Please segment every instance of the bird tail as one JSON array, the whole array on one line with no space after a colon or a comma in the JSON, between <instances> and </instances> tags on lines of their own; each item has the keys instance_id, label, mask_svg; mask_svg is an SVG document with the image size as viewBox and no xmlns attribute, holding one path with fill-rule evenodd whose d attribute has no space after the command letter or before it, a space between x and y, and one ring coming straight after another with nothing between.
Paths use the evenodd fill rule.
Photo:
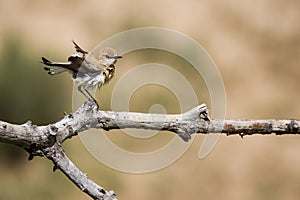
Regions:
<instances>
[{"instance_id":1,"label":"bird tail","mask_svg":"<svg viewBox=\"0 0 300 200\"><path fill-rule=\"evenodd\" d=\"M70 71L69 67L70 63L71 62L66 63L58 62L52 62L47 59L44 57L42 57L42 63L50 67L43 67L45 68L43 69L47 71L49 75L54 75L62 73L68 71Z\"/></svg>"}]
</instances>

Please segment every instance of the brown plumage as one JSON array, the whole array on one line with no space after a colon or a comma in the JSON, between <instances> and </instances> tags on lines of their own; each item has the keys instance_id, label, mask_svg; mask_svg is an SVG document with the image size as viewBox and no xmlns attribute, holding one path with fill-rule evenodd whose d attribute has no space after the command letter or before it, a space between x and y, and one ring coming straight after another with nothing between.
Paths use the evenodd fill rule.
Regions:
<instances>
[{"instance_id":1,"label":"brown plumage","mask_svg":"<svg viewBox=\"0 0 300 200\"><path fill-rule=\"evenodd\" d=\"M99 53L95 52L88 53L88 52L79 47L79 45L73 41L74 46L76 51L82 55L76 54L72 55L68 58L68 62L53 62L49 60L42 56L42 63L48 66L43 68L51 75L59 74L67 71L71 73L73 78L78 84L78 90L89 100L93 101L99 106L97 102L87 89L96 87L100 88L104 84L109 82L113 78L115 71L115 65L116 61L122 57L118 55L114 49L110 48L106 48L102 49Z\"/></svg>"}]
</instances>

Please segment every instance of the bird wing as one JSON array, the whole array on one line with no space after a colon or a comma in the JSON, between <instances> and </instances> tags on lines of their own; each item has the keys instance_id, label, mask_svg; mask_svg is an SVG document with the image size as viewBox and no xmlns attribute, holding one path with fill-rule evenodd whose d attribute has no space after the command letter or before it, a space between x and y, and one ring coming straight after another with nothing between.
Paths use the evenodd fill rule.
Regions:
<instances>
[{"instance_id":1,"label":"bird wing","mask_svg":"<svg viewBox=\"0 0 300 200\"><path fill-rule=\"evenodd\" d=\"M87 54L88 54L88 52L84 50L80 47L79 46L73 39L72 43L73 42L75 49L78 53Z\"/></svg>"}]
</instances>

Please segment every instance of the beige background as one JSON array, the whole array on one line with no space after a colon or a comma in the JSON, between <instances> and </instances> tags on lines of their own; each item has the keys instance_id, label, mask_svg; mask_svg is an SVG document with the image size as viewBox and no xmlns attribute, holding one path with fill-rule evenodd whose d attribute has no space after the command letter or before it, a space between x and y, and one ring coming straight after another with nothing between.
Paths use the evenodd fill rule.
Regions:
<instances>
[{"instance_id":1,"label":"beige background","mask_svg":"<svg viewBox=\"0 0 300 200\"><path fill-rule=\"evenodd\" d=\"M193 38L205 47L217 65L223 78L227 96L226 119L257 119L272 118L281 119L300 118L299 92L300 64L300 2L293 0L267 0L189 1L138 1L134 0L120 1L115 0L103 1L74 1L0 0L0 120L16 123L23 123L30 119L36 124L46 124L57 121L63 116L63 111L71 112L72 82L68 74L49 78L39 62L41 56L63 61L74 52L71 42L74 38L84 49L91 49L100 42L112 35L132 28L150 26L169 28L179 31ZM171 166L154 173L136 175L123 173L112 170L100 164L85 149L77 137L63 144L68 154L76 164L94 180L108 189L113 189L117 194L118 199L225 199L247 200L254 199L300 199L300 171L299 136L253 136L242 139L237 136L226 137L222 136L212 153L202 161L197 158L199 147L204 137L199 134L191 147L182 157ZM90 199L59 172L52 173L52 163L45 159L37 158L29 162L25 151L0 143L0 199L46 199ZM135 94L131 102L131 109L135 111L148 111L149 106L154 103L162 103L168 112L178 112L178 104L167 90L154 86L150 88L145 88ZM119 62L115 79L97 95L102 102L103 109L110 109L110 95L119 77L133 66L145 62L167 60L169 55L162 56L159 52L138 53L129 55ZM146 145L140 145L138 140L128 139L119 132L111 132L112 140L129 150L144 151L162 145L158 140ZM174 57L173 64L189 78L197 91L204 87L196 85L198 78L181 66L188 65ZM208 101L208 95L204 88L203 101ZM145 95L148 101L144 103ZM148 53L154 57L149 58Z\"/></svg>"}]
</instances>

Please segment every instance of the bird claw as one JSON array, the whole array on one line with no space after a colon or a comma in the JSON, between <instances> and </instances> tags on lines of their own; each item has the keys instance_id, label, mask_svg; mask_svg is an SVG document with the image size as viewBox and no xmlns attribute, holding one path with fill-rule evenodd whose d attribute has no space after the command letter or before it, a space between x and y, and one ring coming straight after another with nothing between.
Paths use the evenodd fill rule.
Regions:
<instances>
[{"instance_id":1,"label":"bird claw","mask_svg":"<svg viewBox=\"0 0 300 200\"><path fill-rule=\"evenodd\" d=\"M98 102L94 99L89 101L94 104L93 107L95 108L96 106L96 110L100 110L98 109L100 108Z\"/></svg>"},{"instance_id":2,"label":"bird claw","mask_svg":"<svg viewBox=\"0 0 300 200\"><path fill-rule=\"evenodd\" d=\"M96 108L96 110L100 110L98 109L100 108L98 102L96 101L91 101L94 105L93 104L93 108Z\"/></svg>"},{"instance_id":3,"label":"bird claw","mask_svg":"<svg viewBox=\"0 0 300 200\"><path fill-rule=\"evenodd\" d=\"M98 108L95 110L99 110L100 108L99 104L97 102L93 102L96 104L96 108Z\"/></svg>"},{"instance_id":4,"label":"bird claw","mask_svg":"<svg viewBox=\"0 0 300 200\"><path fill-rule=\"evenodd\" d=\"M87 108L87 110L94 110L98 111L99 109L99 104L97 102L90 100L86 101L84 104Z\"/></svg>"}]
</instances>

